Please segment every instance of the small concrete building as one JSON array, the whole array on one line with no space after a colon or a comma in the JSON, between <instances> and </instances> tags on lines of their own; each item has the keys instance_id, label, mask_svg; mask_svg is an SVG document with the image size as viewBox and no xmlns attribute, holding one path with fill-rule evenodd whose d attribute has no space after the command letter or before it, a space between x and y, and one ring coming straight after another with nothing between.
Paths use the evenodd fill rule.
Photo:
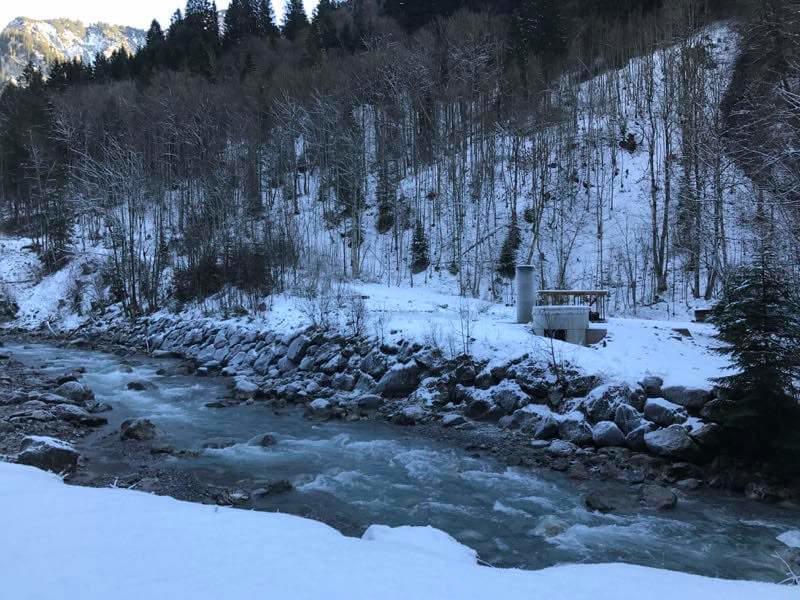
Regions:
<instances>
[{"instance_id":1,"label":"small concrete building","mask_svg":"<svg viewBox=\"0 0 800 600\"><path fill-rule=\"evenodd\" d=\"M605 323L608 292L600 290L537 290L535 268L531 265L518 265L516 274L517 294L517 322L521 324L531 323L535 334L578 345L591 345L602 341L607 333L606 329L592 327L590 323Z\"/></svg>"},{"instance_id":2,"label":"small concrete building","mask_svg":"<svg viewBox=\"0 0 800 600\"><path fill-rule=\"evenodd\" d=\"M589 316L590 310L588 306L575 305L571 306L537 306L532 309L532 321L534 333L539 336L547 337L574 344L581 345L587 345L587 332L589 328Z\"/></svg>"}]
</instances>

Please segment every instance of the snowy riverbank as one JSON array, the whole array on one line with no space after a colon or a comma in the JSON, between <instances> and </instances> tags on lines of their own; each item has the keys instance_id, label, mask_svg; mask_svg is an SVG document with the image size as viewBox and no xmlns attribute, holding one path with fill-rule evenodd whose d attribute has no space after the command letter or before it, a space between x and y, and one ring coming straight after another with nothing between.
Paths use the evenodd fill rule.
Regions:
<instances>
[{"instance_id":1,"label":"snowy riverbank","mask_svg":"<svg viewBox=\"0 0 800 600\"><path fill-rule=\"evenodd\" d=\"M765 584L725 581L625 565L566 566L533 572L478 567L473 552L436 530L371 528L362 540L345 537L327 526L297 517L249 512L192 504L125 490L80 488L63 485L56 476L22 466L0 463L0 524L7 542L14 545L0 564L4 593L16 599L113 598L121 600L147 597L209 599L255 597L306 599L426 599L503 597L508 600L547 596L575 600L673 600L747 599L778 600L797 598L795 589Z\"/></svg>"}]
</instances>

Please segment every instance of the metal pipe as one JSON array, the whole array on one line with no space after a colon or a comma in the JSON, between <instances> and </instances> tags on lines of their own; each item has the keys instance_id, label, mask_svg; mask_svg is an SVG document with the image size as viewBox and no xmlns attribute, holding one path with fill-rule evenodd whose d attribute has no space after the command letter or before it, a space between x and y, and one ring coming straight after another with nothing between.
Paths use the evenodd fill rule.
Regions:
<instances>
[{"instance_id":1,"label":"metal pipe","mask_svg":"<svg viewBox=\"0 0 800 600\"><path fill-rule=\"evenodd\" d=\"M536 288L535 267L532 265L517 265L516 270L517 306L517 323L524 324L531 322L533 308L536 303Z\"/></svg>"}]
</instances>

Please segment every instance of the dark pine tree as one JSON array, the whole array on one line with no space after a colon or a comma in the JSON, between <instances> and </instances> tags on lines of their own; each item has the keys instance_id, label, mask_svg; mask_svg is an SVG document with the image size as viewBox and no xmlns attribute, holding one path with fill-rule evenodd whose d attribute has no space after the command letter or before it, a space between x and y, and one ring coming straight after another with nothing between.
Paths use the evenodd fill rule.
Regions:
<instances>
[{"instance_id":1,"label":"dark pine tree","mask_svg":"<svg viewBox=\"0 0 800 600\"><path fill-rule=\"evenodd\" d=\"M309 27L309 22L303 4L303 0L287 0L285 7L285 13L283 27L283 34L286 39L290 41L296 41Z\"/></svg>"},{"instance_id":2,"label":"dark pine tree","mask_svg":"<svg viewBox=\"0 0 800 600\"><path fill-rule=\"evenodd\" d=\"M518 224L516 214L513 214L508 233L503 243L497 267L498 274L506 279L513 280L516 274L517 257L517 253L521 244L521 233Z\"/></svg>"},{"instance_id":3,"label":"dark pine tree","mask_svg":"<svg viewBox=\"0 0 800 600\"><path fill-rule=\"evenodd\" d=\"M395 224L395 218L394 209L397 198L397 194L396 190L397 186L393 172L389 165L380 167L378 174L377 192L378 210L378 216L376 222L376 228L379 234L384 234L389 232Z\"/></svg>"},{"instance_id":4,"label":"dark pine tree","mask_svg":"<svg viewBox=\"0 0 800 600\"><path fill-rule=\"evenodd\" d=\"M276 23L274 12L270 0L260 0L257 11L258 27L258 37L274 39L280 37L280 30Z\"/></svg>"},{"instance_id":5,"label":"dark pine tree","mask_svg":"<svg viewBox=\"0 0 800 600\"><path fill-rule=\"evenodd\" d=\"M713 311L712 319L719 331L717 337L724 344L717 351L729 357L736 373L718 379L726 407L722 412L723 423L731 434L729 447L753 457L763 457L772 454L799 433L798 396L797 382L800 374L800 303L787 271L778 265L774 252L764 248L751 264L740 267L726 280L722 298Z\"/></svg>"},{"instance_id":6,"label":"dark pine tree","mask_svg":"<svg viewBox=\"0 0 800 600\"><path fill-rule=\"evenodd\" d=\"M416 223L412 240L411 251L412 254L410 267L412 274L416 275L424 272L430 267L429 248L427 239L422 221L418 219Z\"/></svg>"}]
</instances>

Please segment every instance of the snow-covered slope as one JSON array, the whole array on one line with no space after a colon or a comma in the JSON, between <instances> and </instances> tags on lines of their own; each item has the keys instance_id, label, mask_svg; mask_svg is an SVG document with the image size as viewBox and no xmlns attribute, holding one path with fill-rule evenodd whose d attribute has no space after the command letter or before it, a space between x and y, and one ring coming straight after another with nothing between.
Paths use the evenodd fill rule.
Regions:
<instances>
[{"instance_id":1,"label":"snow-covered slope","mask_svg":"<svg viewBox=\"0 0 800 600\"><path fill-rule=\"evenodd\" d=\"M46 65L56 59L60 60L77 58L86 63L91 63L97 54L108 56L115 50L122 48L132 52L144 43L145 33L135 28L98 23L87 25L80 22L66 19L40 20L19 17L10 22L0 34L0 81L17 78L29 61L46 71Z\"/></svg>"},{"instance_id":2,"label":"snow-covered slope","mask_svg":"<svg viewBox=\"0 0 800 600\"><path fill-rule=\"evenodd\" d=\"M0 463L0 529L9 547L0 564L3 595L17 600L180 598L204 599L265 597L271 600L368 600L441 600L445 598L523 600L542 597L570 600L707 600L721 598L728 600L795 600L796 589L767 584L726 581L626 565L565 566L534 572L479 567L474 553L442 532L429 528L403 528L371 527L361 539L349 538L320 523L287 515L259 513L192 504L125 490L65 487L55 476L24 466Z\"/></svg>"}]
</instances>

